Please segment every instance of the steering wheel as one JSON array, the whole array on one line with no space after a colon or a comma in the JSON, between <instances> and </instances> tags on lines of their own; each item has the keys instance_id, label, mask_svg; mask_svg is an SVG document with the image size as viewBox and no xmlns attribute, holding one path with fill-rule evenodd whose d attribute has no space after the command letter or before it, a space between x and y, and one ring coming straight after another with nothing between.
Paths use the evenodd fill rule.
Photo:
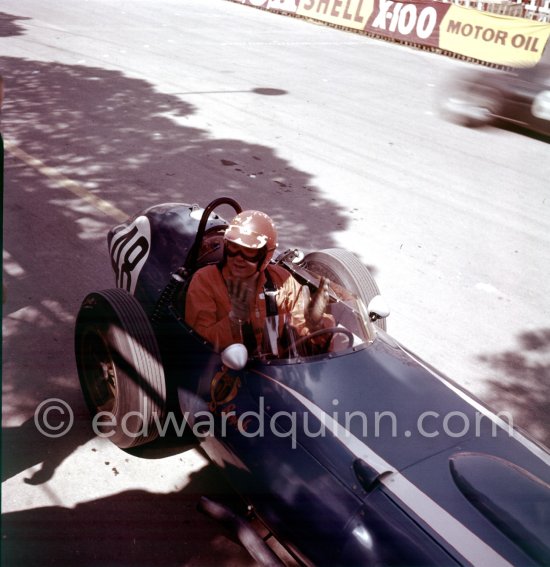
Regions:
<instances>
[{"instance_id":1,"label":"steering wheel","mask_svg":"<svg viewBox=\"0 0 550 567\"><path fill-rule=\"evenodd\" d=\"M330 333L331 337L337 334L342 334L346 336L348 340L348 344L346 348L352 347L354 342L354 337L352 333L347 329L343 327L328 327L313 331L307 335L300 338L295 342L294 347L297 348L307 341L319 336Z\"/></svg>"}]
</instances>

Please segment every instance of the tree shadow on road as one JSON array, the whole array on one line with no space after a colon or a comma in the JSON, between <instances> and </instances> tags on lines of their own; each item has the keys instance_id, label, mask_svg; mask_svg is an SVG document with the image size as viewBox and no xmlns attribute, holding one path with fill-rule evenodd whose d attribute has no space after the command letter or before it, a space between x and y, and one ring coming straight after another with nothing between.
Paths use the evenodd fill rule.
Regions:
<instances>
[{"instance_id":1,"label":"tree shadow on road","mask_svg":"<svg viewBox=\"0 0 550 567\"><path fill-rule=\"evenodd\" d=\"M4 308L3 410L6 423L3 468L4 480L40 464L40 469L24 477L28 484L46 484L60 464L91 437L89 428L81 422L71 434L57 441L38 434L32 416L37 406L47 398L61 398L80 416L85 410L77 379L73 350L74 319L83 298L91 291L115 285L106 249L106 231L117 222L70 190L74 185L110 202L129 215L150 205L170 201L205 204L218 196L232 196L245 207L269 211L279 226L282 243L308 249L334 247L333 231L347 227L347 212L328 199L314 185L312 174L298 169L274 150L267 138L265 145L211 135L207 126L217 118L200 115L201 93L193 95L193 104L176 95L160 92L149 82L107 69L6 57L0 58L5 90L1 127L5 141L26 152L26 162L6 145L4 212L4 278L8 298ZM82 504L73 510L51 507L4 515L4 553L13 555L7 565L162 565L200 564L200 547L216 544L218 527L205 529L194 508L194 482L180 495L157 496L143 492L131 492ZM275 93L264 85L253 85L238 95L241 106L279 104L285 92ZM2 28L10 36L21 32L5 13Z\"/></svg>"},{"instance_id":2,"label":"tree shadow on road","mask_svg":"<svg viewBox=\"0 0 550 567\"><path fill-rule=\"evenodd\" d=\"M44 396L61 396L65 388L69 401L79 399L72 349L73 321L81 300L90 290L114 286L106 248L106 232L117 222L68 191L66 185L74 183L130 214L158 202L175 201L205 204L215 197L230 195L247 208L261 208L271 213L280 228L281 239L296 246L322 248L336 245L331 232L326 230L327 223L344 227L347 221L343 211L312 184L312 176L279 157L272 147L210 136L208 130L191 126L186 122L201 109L177 96L158 92L152 84L107 69L1 57L6 89L2 125L3 137L42 162L38 165L25 163L6 146L6 193L4 214L5 256L14 269L4 270L8 296L4 312L8 332L4 336L5 367L4 382L11 417L27 419ZM272 101L286 98L259 94L252 89L242 94L244 107L261 98ZM48 167L63 175L52 183Z\"/></svg>"},{"instance_id":3,"label":"tree shadow on road","mask_svg":"<svg viewBox=\"0 0 550 567\"><path fill-rule=\"evenodd\" d=\"M55 438L44 436L37 427L34 418L28 420L20 426L2 428L2 460L1 465L3 482L19 473L37 465L41 465L39 470L27 475L24 479L25 483L35 485L44 483L52 478L58 466L77 448L93 438L94 434L88 417L76 416L75 425L68 434ZM62 423L51 423L56 427Z\"/></svg>"},{"instance_id":4,"label":"tree shadow on road","mask_svg":"<svg viewBox=\"0 0 550 567\"><path fill-rule=\"evenodd\" d=\"M24 27L18 24L17 21L23 21L31 19L27 17L22 17L0 12L0 38L4 37L8 37L22 35L24 34Z\"/></svg>"},{"instance_id":5,"label":"tree shadow on road","mask_svg":"<svg viewBox=\"0 0 550 567\"><path fill-rule=\"evenodd\" d=\"M485 400L498 411L513 411L515 418L515 424L525 428L538 440L550 448L550 329L538 329L540 330L526 332L518 336L518 349L495 354L484 354L479 356L480 361L491 368L496 376L488 381L488 393Z\"/></svg>"},{"instance_id":6,"label":"tree shadow on road","mask_svg":"<svg viewBox=\"0 0 550 567\"><path fill-rule=\"evenodd\" d=\"M311 176L277 157L271 148L233 140L210 139L208 132L180 124L197 109L175 96L158 93L149 83L103 69L3 58L7 94L1 123L5 139L21 140L22 150L76 182L129 213L162 201L206 202L219 195L231 195L248 207L265 208L275 217L285 238L297 245L334 246L330 233L317 226L315 219L317 211L343 224L341 213L335 205L323 199L311 184ZM18 463L36 460L30 417L38 404L48 397L60 397L77 406L82 405L73 359L73 321L81 300L91 290L114 285L106 250L106 232L116 222L59 186L45 184L44 177L15 157L8 154L4 217L5 277L9 301L5 304L4 363L4 398L10 417L27 421L16 437L29 433L31 441L18 443L27 453L6 466L16 471Z\"/></svg>"},{"instance_id":7,"label":"tree shadow on road","mask_svg":"<svg viewBox=\"0 0 550 567\"><path fill-rule=\"evenodd\" d=\"M215 492L214 498L221 500L234 497L220 474L212 464L191 475L189 482L181 492L167 494L154 494L139 490L132 490L81 504L71 509L58 506L42 507L3 515L2 565L10 566L41 567L45 565L59 565L138 567L200 565L251 566L255 564L248 554L220 524L198 512L196 507L201 495Z\"/></svg>"},{"instance_id":8,"label":"tree shadow on road","mask_svg":"<svg viewBox=\"0 0 550 567\"><path fill-rule=\"evenodd\" d=\"M192 126L191 116L200 114L200 107L183 100L180 96L160 93L147 81L125 77L122 73L101 68L38 62L14 58L2 58L5 86L3 125L5 139L24 140L24 150L129 214L161 201L206 202L223 195L233 196L246 208L263 208L272 215L279 226L282 239L297 246L322 248L335 244L327 224L342 231L348 222L343 210L323 196L313 183L312 175L296 168L267 145L211 137L207 129ZM222 100L219 106L230 112L233 104L257 107L259 112L274 105L284 106L285 96L265 96L266 87L256 86L237 95L240 99L227 104ZM78 207L78 200L65 198L57 202L63 210ZM215 126L215 117L201 117L200 123ZM201 101L201 92L191 99ZM266 132L266 142L275 142Z\"/></svg>"}]
</instances>

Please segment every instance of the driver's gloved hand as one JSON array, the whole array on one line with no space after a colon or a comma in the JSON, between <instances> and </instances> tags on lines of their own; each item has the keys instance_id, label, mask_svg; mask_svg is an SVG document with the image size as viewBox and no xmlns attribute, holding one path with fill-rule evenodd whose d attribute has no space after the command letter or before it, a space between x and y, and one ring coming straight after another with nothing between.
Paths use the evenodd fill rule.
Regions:
<instances>
[{"instance_id":1,"label":"driver's gloved hand","mask_svg":"<svg viewBox=\"0 0 550 567\"><path fill-rule=\"evenodd\" d=\"M320 328L329 300L329 289L330 281L328 278L321 276L318 289L306 306L305 311L305 317L306 323L310 331Z\"/></svg>"},{"instance_id":2,"label":"driver's gloved hand","mask_svg":"<svg viewBox=\"0 0 550 567\"><path fill-rule=\"evenodd\" d=\"M232 320L243 322L250 320L250 314L256 286L257 277L253 277L245 280L240 279L227 281L227 285L231 307L231 311L229 315Z\"/></svg>"}]
</instances>

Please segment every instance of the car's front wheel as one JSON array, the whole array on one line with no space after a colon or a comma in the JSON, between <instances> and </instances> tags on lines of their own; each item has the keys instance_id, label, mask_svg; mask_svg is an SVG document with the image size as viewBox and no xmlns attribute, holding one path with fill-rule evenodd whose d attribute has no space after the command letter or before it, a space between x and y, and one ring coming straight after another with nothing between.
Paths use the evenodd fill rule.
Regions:
<instances>
[{"instance_id":1,"label":"car's front wheel","mask_svg":"<svg viewBox=\"0 0 550 567\"><path fill-rule=\"evenodd\" d=\"M149 321L139 302L130 294L119 288L89 294L82 303L75 326L75 355L81 387L87 404L93 416L96 433L108 438L119 447L125 449L137 446L151 441L157 437L162 426L166 407L166 384L159 349Z\"/></svg>"},{"instance_id":2,"label":"car's front wheel","mask_svg":"<svg viewBox=\"0 0 550 567\"><path fill-rule=\"evenodd\" d=\"M372 298L380 294L378 286L372 275L366 266L360 262L356 256L347 250L338 248L331 248L310 253L305 256L300 265L312 272L325 277L353 293L363 301L366 308ZM380 328L386 330L386 319L378 319L375 324Z\"/></svg>"}]
</instances>

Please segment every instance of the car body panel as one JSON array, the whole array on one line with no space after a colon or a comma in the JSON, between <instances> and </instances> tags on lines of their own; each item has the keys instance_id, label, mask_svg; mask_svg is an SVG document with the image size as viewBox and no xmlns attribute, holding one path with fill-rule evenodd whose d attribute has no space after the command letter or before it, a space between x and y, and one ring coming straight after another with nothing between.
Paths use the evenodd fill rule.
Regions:
<instances>
[{"instance_id":1,"label":"car body panel","mask_svg":"<svg viewBox=\"0 0 550 567\"><path fill-rule=\"evenodd\" d=\"M252 364L241 372L228 371L239 384L234 396L213 408L211 386L213 378L222 370L221 362L203 374L199 388L203 409L209 407L221 424L224 414L232 413L238 419L250 413L254 416L248 434L258 430L259 415L267 422L279 413L280 436L272 435L266 426L264 436L244 436L230 419L223 435L221 425L215 438L204 439L203 446L241 493L246 494L258 513L284 541L299 540L296 552L308 543L301 530L307 525L307 533L324 533L316 523L319 516L315 508L318 494L324 494L322 508L332 521L320 522L338 544L345 547L341 537L335 537L334 525L341 526L344 520L360 513L360 501L367 502L375 491L387 494L382 501L392 511L391 501L404 517L401 522L411 521L418 532L429 536L430 546L424 544L417 553L431 549L436 556L453 541L453 529L459 532L461 540L488 541L501 552L494 555L503 563L506 556L511 564L536 564L466 499L452 478L450 465L452 458L465 453L487 453L517 464L546 481L550 481L548 465L528 439L510 437L510 429L481 405L471 405L466 393L459 397L442 376L437 375L406 352L394 341L385 336L363 349L331 358L329 366L324 358L296 364ZM426 412L435 412L442 416L454 411L460 422L449 435L442 432L435 437L405 436L404 431L414 432L418 417ZM380 430L374 435L363 436L362 421L350 422L351 428L345 428L345 412L371 416L380 411L389 412L399 416L399 435L395 435L393 422L380 420ZM381 475L371 491L363 488L352 465L361 457ZM306 416L326 416L327 428L323 436L307 436L302 428ZM305 519L296 512L297 503L309 501L313 505ZM295 418L296 436L282 437L291 416ZM456 438L466 420L475 430ZM309 432L321 432L317 419L309 419ZM483 545L476 559L486 559L487 548ZM442 530L440 525L455 524L452 530ZM436 431L426 422L425 429L430 435ZM187 392L187 384L181 384L181 392ZM316 555L308 547L307 558ZM403 407L403 390L408 403ZM459 562L468 560L457 554ZM340 429L333 433L337 421Z\"/></svg>"}]
</instances>

